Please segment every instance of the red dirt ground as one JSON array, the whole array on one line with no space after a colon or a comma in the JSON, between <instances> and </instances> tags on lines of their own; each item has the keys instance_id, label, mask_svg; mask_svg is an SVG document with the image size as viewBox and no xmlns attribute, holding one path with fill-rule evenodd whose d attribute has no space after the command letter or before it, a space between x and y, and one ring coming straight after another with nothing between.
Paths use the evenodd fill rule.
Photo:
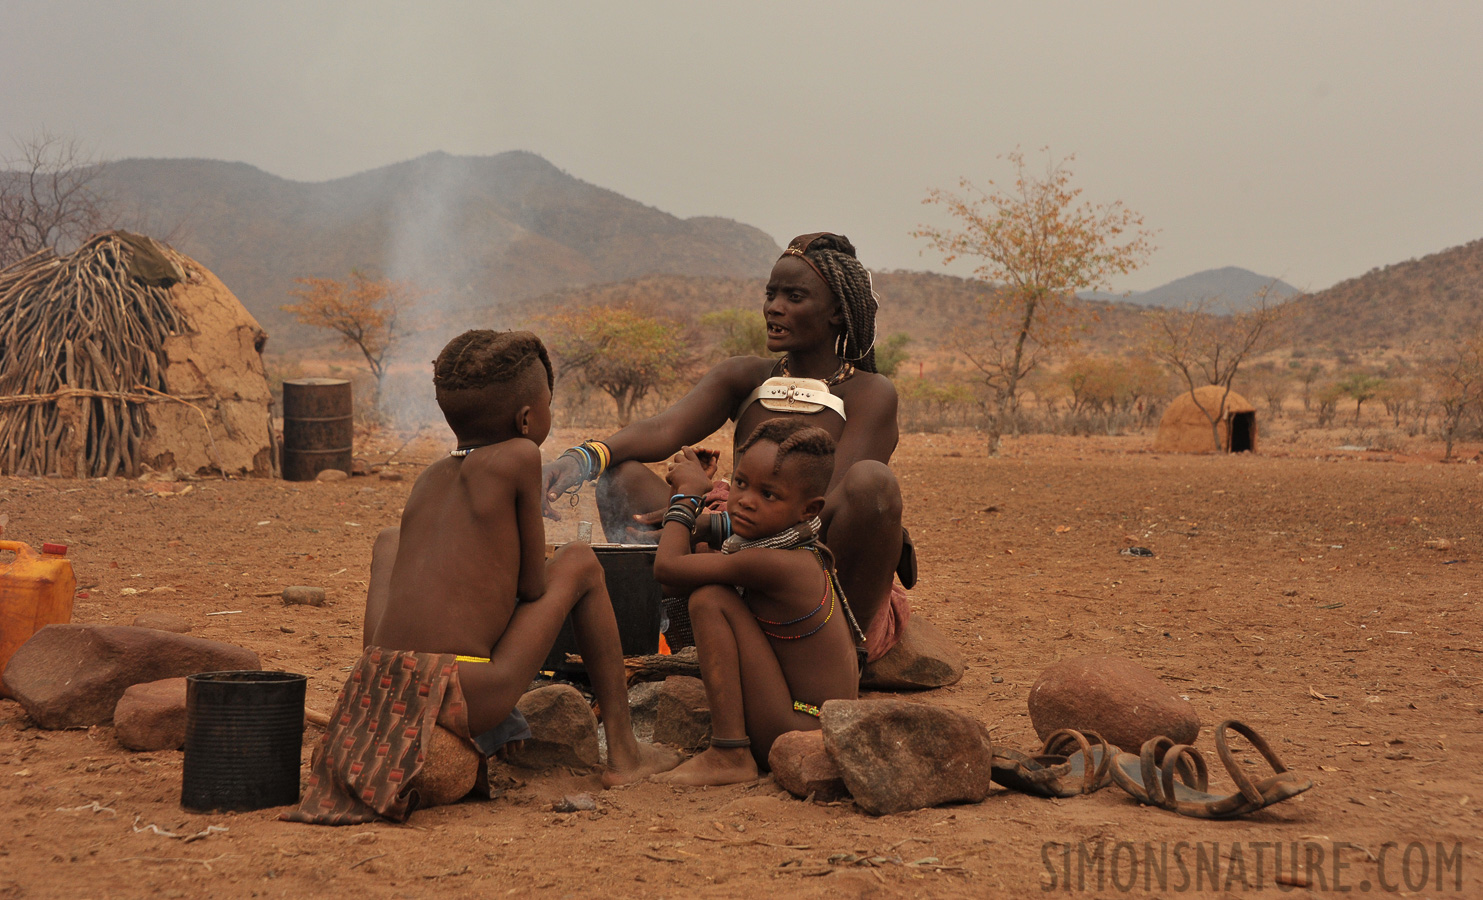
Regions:
<instances>
[{"instance_id":1,"label":"red dirt ground","mask_svg":"<svg viewBox=\"0 0 1483 900\"><path fill-rule=\"evenodd\" d=\"M686 791L650 784L599 792L595 776L526 774L500 799L420 811L406 824L331 829L277 822L278 810L202 815L180 809L181 753L130 753L110 729L39 731L13 701L0 701L0 898L351 896L794 897L1025 897L1070 891L1093 897L1132 893L1275 894L1271 842L1281 842L1283 877L1292 876L1291 849L1324 854L1321 866L1297 871L1315 890L1396 888L1420 896L1483 896L1480 653L1478 526L1483 512L1483 466L1277 444L1257 457L1159 456L1147 451L1152 437L1008 439L1003 457L987 459L977 436L906 436L896 459L922 564L914 605L964 646L970 667L959 685L915 697L981 718L998 744L1028 750L1036 743L1026 712L1027 690L1044 666L1071 655L1114 654L1138 659L1194 702L1206 726L1199 743L1213 758L1210 726L1234 716L1262 731L1287 763L1315 780L1311 793L1239 821L1208 822L1140 806L1115 786L1081 799L1050 801L997 790L983 803L873 819L847 804L806 804L771 783ZM75 622L128 624L139 611L172 611L194 622L194 634L253 648L266 666L309 674L309 706L326 710L360 647L361 606L373 534L396 520L415 473L441 446L428 439L402 452L404 483L363 477L332 484L200 480L180 495L155 495L138 482L0 478L0 505L11 540L69 542L80 585ZM1079 842L1136 845L1138 867L1079 865ZM1146 882L1145 841L1186 861L1187 881ZM323 584L332 598L325 608L286 607L272 594L286 584ZM597 794L597 812L552 813L551 802L576 789ZM188 844L147 827L187 836L217 825L229 829ZM1152 560L1119 556L1130 543L1154 549ZM1214 853L1220 888L1197 865ZM361 448L374 461L396 445ZM564 433L545 448L555 454L573 436Z\"/></svg>"}]
</instances>

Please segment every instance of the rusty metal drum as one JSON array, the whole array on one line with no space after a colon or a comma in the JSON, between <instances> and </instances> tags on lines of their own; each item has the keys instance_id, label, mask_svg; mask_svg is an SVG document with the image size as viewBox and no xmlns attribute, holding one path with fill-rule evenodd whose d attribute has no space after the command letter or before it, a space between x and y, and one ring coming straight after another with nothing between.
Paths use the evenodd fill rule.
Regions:
<instances>
[{"instance_id":1,"label":"rusty metal drum","mask_svg":"<svg viewBox=\"0 0 1483 900\"><path fill-rule=\"evenodd\" d=\"M333 468L350 473L352 462L353 428L353 404L351 384L348 380L328 378L302 378L283 382L284 427L282 471L284 479L290 481L311 481L322 471Z\"/></svg>"}]
</instances>

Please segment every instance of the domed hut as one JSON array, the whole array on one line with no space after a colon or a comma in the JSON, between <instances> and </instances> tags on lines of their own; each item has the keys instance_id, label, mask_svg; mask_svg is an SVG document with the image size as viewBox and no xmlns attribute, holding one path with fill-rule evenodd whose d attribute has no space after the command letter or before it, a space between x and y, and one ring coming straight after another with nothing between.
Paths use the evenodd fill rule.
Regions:
<instances>
[{"instance_id":1,"label":"domed hut","mask_svg":"<svg viewBox=\"0 0 1483 900\"><path fill-rule=\"evenodd\" d=\"M1208 385L1182 395L1172 401L1161 419L1154 445L1155 452L1197 453L1206 452L1255 452L1257 448L1257 432L1256 409L1244 396L1217 385Z\"/></svg>"},{"instance_id":2,"label":"domed hut","mask_svg":"<svg viewBox=\"0 0 1483 900\"><path fill-rule=\"evenodd\" d=\"M276 467L276 446L270 415L271 398L261 353L267 335L231 292L202 265L147 237L115 230L96 235L66 257L44 250L0 271L0 473L78 477L137 476L147 468L202 473L274 475Z\"/></svg>"}]
</instances>

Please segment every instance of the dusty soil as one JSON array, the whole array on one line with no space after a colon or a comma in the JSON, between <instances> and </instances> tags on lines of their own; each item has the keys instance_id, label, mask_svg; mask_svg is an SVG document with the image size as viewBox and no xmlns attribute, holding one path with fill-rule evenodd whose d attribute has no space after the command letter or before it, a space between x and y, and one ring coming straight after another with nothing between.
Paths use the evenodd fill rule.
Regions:
<instances>
[{"instance_id":1,"label":"dusty soil","mask_svg":"<svg viewBox=\"0 0 1483 900\"><path fill-rule=\"evenodd\" d=\"M1256 726L1290 766L1314 778L1309 794L1236 822L1207 822L1140 806L1115 786L1085 798L1051 802L998 790L982 803L873 819L847 804L805 804L768 781L722 789L678 790L648 783L601 793L594 775L522 773L502 798L417 812L408 824L331 829L278 822L278 810L202 815L180 809L181 753L125 751L109 727L60 732L35 729L16 702L0 701L0 897L490 896L666 897L801 896L1026 897L1069 888L1093 896L1145 891L1147 866L1103 871L1079 861L1099 843L1183 854L1189 879L1151 893L1223 893L1195 877L1199 854L1219 856L1219 883L1234 895L1275 890L1270 842L1282 843L1281 873L1292 876L1290 849L1325 854L1317 870L1296 873L1315 888L1408 887L1421 895L1483 896L1480 670L1479 523L1483 518L1483 465L1436 463L1434 447L1408 455L1341 452L1288 440L1255 457L1161 456L1148 452L1152 437L1009 439L1004 456L988 459L976 434L907 436L896 458L923 570L914 605L963 645L971 665L959 685L915 697L980 718L1004 746L1033 748L1025 697L1038 672L1054 660L1087 653L1130 656L1158 673L1200 709L1207 753L1213 724L1232 716ZM186 615L199 635L255 649L266 666L309 674L309 706L326 710L360 647L361 606L373 534L395 521L419 466L441 452L427 437L400 452L402 483L371 477L330 484L201 480L184 493L158 494L137 482L0 479L0 512L9 516L8 539L69 542L80 583L75 622L125 624L147 609ZM288 583L325 585L332 599L325 608L286 607L272 594ZM599 811L555 814L551 802L578 789L598 794ZM1387 842L1424 844L1431 870L1421 887L1418 854L1407 870ZM367 458L384 459L396 440L362 447ZM1131 544L1152 548L1151 560L1118 555ZM548 442L549 454L571 442L565 433Z\"/></svg>"}]
</instances>

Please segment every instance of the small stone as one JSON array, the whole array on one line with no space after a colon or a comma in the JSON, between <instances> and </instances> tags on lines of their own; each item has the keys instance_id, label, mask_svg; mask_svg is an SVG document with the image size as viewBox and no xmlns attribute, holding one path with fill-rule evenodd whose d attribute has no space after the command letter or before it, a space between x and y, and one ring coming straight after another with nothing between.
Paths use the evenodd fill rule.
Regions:
<instances>
[{"instance_id":1,"label":"small stone","mask_svg":"<svg viewBox=\"0 0 1483 900\"><path fill-rule=\"evenodd\" d=\"M323 588L308 586L289 586L284 588L281 595L283 602L287 605L306 605L320 607L324 605L326 598L326 593Z\"/></svg>"},{"instance_id":2,"label":"small stone","mask_svg":"<svg viewBox=\"0 0 1483 900\"><path fill-rule=\"evenodd\" d=\"M119 700L114 712L115 734L120 744L132 750L141 751L172 750L180 749L184 746L186 734L186 679L182 676L129 686Z\"/></svg>"},{"instance_id":3,"label":"small stone","mask_svg":"<svg viewBox=\"0 0 1483 900\"><path fill-rule=\"evenodd\" d=\"M596 717L582 694L570 685L558 684L543 687L526 693L516 705L527 721L532 735L520 748L510 745L507 761L526 768L541 769L562 766L578 768L594 768L600 763Z\"/></svg>"},{"instance_id":4,"label":"small stone","mask_svg":"<svg viewBox=\"0 0 1483 900\"><path fill-rule=\"evenodd\" d=\"M878 659L866 665L862 673L861 687L877 690L907 690L936 688L953 684L961 679L965 670L965 661L958 647L918 611L914 611L904 626L898 643Z\"/></svg>"},{"instance_id":5,"label":"small stone","mask_svg":"<svg viewBox=\"0 0 1483 900\"><path fill-rule=\"evenodd\" d=\"M347 472L337 469L326 469L320 471L316 476L316 481L321 482L336 482L345 480L350 476Z\"/></svg>"},{"instance_id":6,"label":"small stone","mask_svg":"<svg viewBox=\"0 0 1483 900\"><path fill-rule=\"evenodd\" d=\"M404 475L399 471L394 469L384 468L378 472L378 476L381 480L391 482L399 482L404 480Z\"/></svg>"},{"instance_id":7,"label":"small stone","mask_svg":"<svg viewBox=\"0 0 1483 900\"><path fill-rule=\"evenodd\" d=\"M182 617L168 613L154 612L146 612L136 616L132 623L133 627L148 628L175 633L189 633L193 627L191 623Z\"/></svg>"},{"instance_id":8,"label":"small stone","mask_svg":"<svg viewBox=\"0 0 1483 900\"><path fill-rule=\"evenodd\" d=\"M1004 679L1002 676L996 676L991 677L991 682L997 684L1003 683Z\"/></svg>"},{"instance_id":9,"label":"small stone","mask_svg":"<svg viewBox=\"0 0 1483 900\"><path fill-rule=\"evenodd\" d=\"M351 476L366 476L370 475L372 470L369 462L362 458L353 458L350 473Z\"/></svg>"},{"instance_id":10,"label":"small stone","mask_svg":"<svg viewBox=\"0 0 1483 900\"><path fill-rule=\"evenodd\" d=\"M1176 743L1194 744L1201 726L1195 708L1147 669L1127 659L1103 656L1089 656L1060 661L1044 670L1031 688L1028 704L1031 722L1042 740L1055 731L1064 728L1096 732L1113 745L1135 754L1151 738L1167 736Z\"/></svg>"},{"instance_id":11,"label":"small stone","mask_svg":"<svg viewBox=\"0 0 1483 900\"><path fill-rule=\"evenodd\" d=\"M769 751L768 763L777 784L799 799L812 795L818 801L831 801L846 798L849 794L839 770L825 748L822 730L789 732L777 737Z\"/></svg>"},{"instance_id":12,"label":"small stone","mask_svg":"<svg viewBox=\"0 0 1483 900\"><path fill-rule=\"evenodd\" d=\"M703 683L700 679L688 676L670 676L663 682L658 699L654 731L654 741L692 750L701 747L709 740L711 729L711 717Z\"/></svg>"},{"instance_id":13,"label":"small stone","mask_svg":"<svg viewBox=\"0 0 1483 900\"><path fill-rule=\"evenodd\" d=\"M148 628L71 624L45 626L17 650L4 671L4 686L22 705L29 716L45 729L108 724L123 693L132 685L203 672L253 670L261 669L257 653L231 644Z\"/></svg>"},{"instance_id":14,"label":"small stone","mask_svg":"<svg viewBox=\"0 0 1483 900\"><path fill-rule=\"evenodd\" d=\"M596 801L591 794L585 793L566 794L552 805L552 811L560 813L569 813L581 811L592 811L598 808Z\"/></svg>"},{"instance_id":15,"label":"small stone","mask_svg":"<svg viewBox=\"0 0 1483 900\"><path fill-rule=\"evenodd\" d=\"M289 626L283 625L280 628L280 632L287 634L291 634L295 633L295 629Z\"/></svg>"},{"instance_id":16,"label":"small stone","mask_svg":"<svg viewBox=\"0 0 1483 900\"><path fill-rule=\"evenodd\" d=\"M869 814L882 815L955 802L979 802L987 796L992 784L993 747L987 729L975 719L936 706L896 699L830 700L823 705L821 720L824 743L857 805Z\"/></svg>"}]
</instances>

